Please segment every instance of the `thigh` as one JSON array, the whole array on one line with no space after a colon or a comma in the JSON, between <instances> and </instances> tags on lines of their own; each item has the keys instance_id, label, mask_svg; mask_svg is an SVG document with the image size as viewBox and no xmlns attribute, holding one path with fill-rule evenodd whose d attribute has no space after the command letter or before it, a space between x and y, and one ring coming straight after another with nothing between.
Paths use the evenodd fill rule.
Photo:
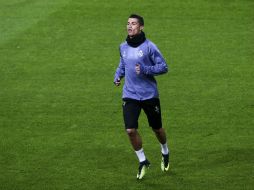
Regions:
<instances>
[{"instance_id":1,"label":"thigh","mask_svg":"<svg viewBox=\"0 0 254 190\"><path fill-rule=\"evenodd\" d=\"M147 117L149 124L149 126L153 128L154 129L160 129L162 126L161 111L160 100L157 98L153 98L148 100L142 101L142 107Z\"/></svg>"},{"instance_id":2,"label":"thigh","mask_svg":"<svg viewBox=\"0 0 254 190\"><path fill-rule=\"evenodd\" d=\"M138 119L141 111L141 107L139 101L131 99L125 99L127 98L123 99L123 106L122 104L123 110L123 114L125 126L126 129L136 128L137 130L138 126Z\"/></svg>"}]
</instances>

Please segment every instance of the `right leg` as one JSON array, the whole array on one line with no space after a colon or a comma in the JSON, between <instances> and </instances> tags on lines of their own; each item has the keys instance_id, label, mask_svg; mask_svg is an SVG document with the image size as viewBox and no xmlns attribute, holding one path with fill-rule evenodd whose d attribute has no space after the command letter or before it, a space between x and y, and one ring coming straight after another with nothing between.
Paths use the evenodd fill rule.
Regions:
<instances>
[{"instance_id":1,"label":"right leg","mask_svg":"<svg viewBox=\"0 0 254 190\"><path fill-rule=\"evenodd\" d=\"M137 130L138 128L138 119L141 111L141 107L140 106L139 101L131 99L123 99L123 114L126 131L127 134L129 138L130 142L132 146L135 151L138 151L142 149L142 141L140 136Z\"/></svg>"},{"instance_id":2,"label":"right leg","mask_svg":"<svg viewBox=\"0 0 254 190\"><path fill-rule=\"evenodd\" d=\"M141 111L141 107L139 101L130 99L124 99L123 106L123 113L126 131L127 134L129 138L131 144L140 162L137 177L137 179L142 179L146 173L146 169L148 168L150 164L148 160L146 159L143 148L142 147L142 140L137 130L138 128L138 119Z\"/></svg>"},{"instance_id":3,"label":"right leg","mask_svg":"<svg viewBox=\"0 0 254 190\"><path fill-rule=\"evenodd\" d=\"M138 129L132 128L134 129L126 129L126 131L128 135L130 142L134 150L137 151L141 149L142 149L142 140L137 130Z\"/></svg>"}]
</instances>

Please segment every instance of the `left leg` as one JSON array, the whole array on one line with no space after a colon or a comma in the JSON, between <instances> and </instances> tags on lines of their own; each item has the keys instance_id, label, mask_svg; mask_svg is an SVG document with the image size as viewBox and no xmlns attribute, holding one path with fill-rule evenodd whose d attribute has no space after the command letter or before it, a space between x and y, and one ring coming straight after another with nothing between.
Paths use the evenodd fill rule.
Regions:
<instances>
[{"instance_id":1,"label":"left leg","mask_svg":"<svg viewBox=\"0 0 254 190\"><path fill-rule=\"evenodd\" d=\"M149 124L152 128L157 138L160 143L161 147L162 158L161 167L162 171L168 171L169 167L169 150L167 144L167 140L166 133L163 127L162 126L161 112L160 103L159 99L154 98L154 99L147 100L143 102L143 106L142 107L144 110L147 116Z\"/></svg>"},{"instance_id":2,"label":"left leg","mask_svg":"<svg viewBox=\"0 0 254 190\"><path fill-rule=\"evenodd\" d=\"M164 129L165 128L160 127L162 128L157 129L153 128L153 130L158 140L161 144L165 144L167 142L166 133Z\"/></svg>"},{"instance_id":3,"label":"left leg","mask_svg":"<svg viewBox=\"0 0 254 190\"><path fill-rule=\"evenodd\" d=\"M167 143L166 133L164 128L161 128L157 129L153 128L153 130L157 138L160 143L161 147L161 151L162 155L166 156L169 155L169 151Z\"/></svg>"}]
</instances>

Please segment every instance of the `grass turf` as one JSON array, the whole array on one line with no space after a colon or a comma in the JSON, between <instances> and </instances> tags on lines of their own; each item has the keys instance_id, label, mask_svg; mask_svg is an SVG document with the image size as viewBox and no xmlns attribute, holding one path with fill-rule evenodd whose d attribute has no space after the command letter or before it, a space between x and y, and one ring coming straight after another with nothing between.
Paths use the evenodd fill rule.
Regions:
<instances>
[{"instance_id":1,"label":"grass turf","mask_svg":"<svg viewBox=\"0 0 254 190\"><path fill-rule=\"evenodd\" d=\"M0 189L185 189L250 189L254 186L253 177L253 140L254 96L253 87L254 31L253 14L254 2L245 0L226 1L178 1L174 0L155 2L151 0L145 1L100 1L62 0L48 1L17 0L7 1L0 0L0 154ZM140 119L140 132L143 138L145 151L152 164L148 174L142 182L136 182L135 177L138 164L123 129L121 106L121 88L115 88L112 84L113 76L119 60L118 46L126 37L125 26L128 15L133 12L138 12L145 17L145 30L147 37L157 44L169 64L171 70L169 74L158 77L163 113L163 121L168 134L171 151L171 169L168 175L160 172L160 149L154 136L148 126L143 113Z\"/></svg>"}]
</instances>

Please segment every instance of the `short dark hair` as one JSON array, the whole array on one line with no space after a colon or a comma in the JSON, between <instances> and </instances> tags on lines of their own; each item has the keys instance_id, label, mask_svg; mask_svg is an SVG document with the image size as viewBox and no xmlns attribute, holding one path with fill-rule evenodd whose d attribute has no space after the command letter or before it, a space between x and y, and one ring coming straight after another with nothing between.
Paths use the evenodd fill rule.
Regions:
<instances>
[{"instance_id":1,"label":"short dark hair","mask_svg":"<svg viewBox=\"0 0 254 190\"><path fill-rule=\"evenodd\" d=\"M136 14L132 14L128 17L131 18L136 18L141 26L144 26L144 20L142 16Z\"/></svg>"}]
</instances>

